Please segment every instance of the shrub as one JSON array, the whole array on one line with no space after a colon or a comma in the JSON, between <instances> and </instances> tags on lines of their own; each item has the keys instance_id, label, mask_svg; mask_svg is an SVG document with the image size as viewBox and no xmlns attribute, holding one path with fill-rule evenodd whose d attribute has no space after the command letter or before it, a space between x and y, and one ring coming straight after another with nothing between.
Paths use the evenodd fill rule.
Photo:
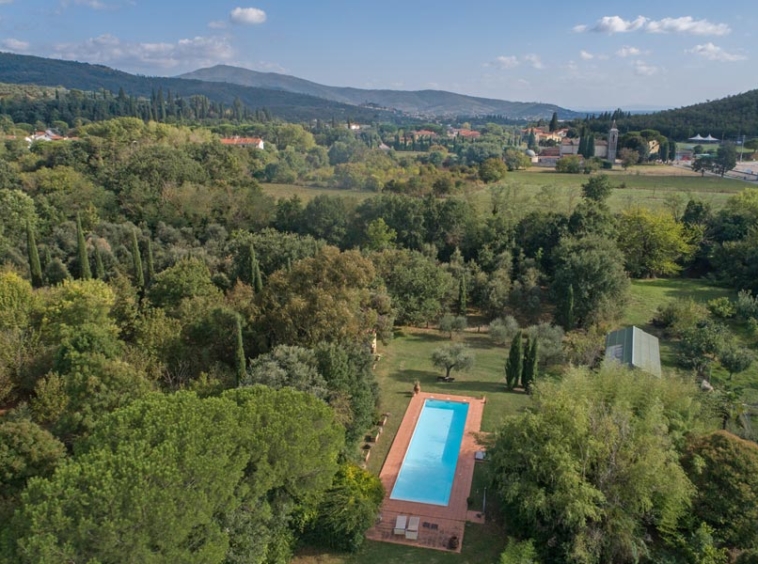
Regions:
<instances>
[{"instance_id":1,"label":"shrub","mask_svg":"<svg viewBox=\"0 0 758 564\"><path fill-rule=\"evenodd\" d=\"M701 304L690 298L679 299L674 300L663 306L659 306L657 313L653 320L654 326L665 328L667 336L679 337L688 329L694 327L708 316L708 310Z\"/></svg>"},{"instance_id":2,"label":"shrub","mask_svg":"<svg viewBox=\"0 0 758 564\"><path fill-rule=\"evenodd\" d=\"M713 316L718 318L727 319L733 317L736 312L735 306L728 297L721 297L708 301L707 305L708 309Z\"/></svg>"},{"instance_id":3,"label":"shrub","mask_svg":"<svg viewBox=\"0 0 758 564\"><path fill-rule=\"evenodd\" d=\"M738 294L735 306L735 312L738 318L743 320L758 319L758 297L752 295L752 293L748 290L741 290Z\"/></svg>"},{"instance_id":4,"label":"shrub","mask_svg":"<svg viewBox=\"0 0 758 564\"><path fill-rule=\"evenodd\" d=\"M577 174L583 171L582 170L581 157L574 155L569 155L563 157L559 159L556 165L556 172Z\"/></svg>"}]
</instances>

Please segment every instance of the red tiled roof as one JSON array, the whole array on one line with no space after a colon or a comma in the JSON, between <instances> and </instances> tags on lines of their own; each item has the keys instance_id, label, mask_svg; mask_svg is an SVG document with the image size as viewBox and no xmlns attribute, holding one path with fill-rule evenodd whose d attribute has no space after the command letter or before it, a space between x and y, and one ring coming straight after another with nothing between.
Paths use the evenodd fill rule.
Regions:
<instances>
[{"instance_id":1,"label":"red tiled roof","mask_svg":"<svg viewBox=\"0 0 758 564\"><path fill-rule=\"evenodd\" d=\"M479 131L469 130L463 130L463 129L459 131L459 135L463 137L477 138L481 136L481 134Z\"/></svg>"},{"instance_id":2,"label":"red tiled roof","mask_svg":"<svg viewBox=\"0 0 758 564\"><path fill-rule=\"evenodd\" d=\"M257 145L262 142L262 138L252 137L235 137L233 138L223 138L220 140L222 144L227 145Z\"/></svg>"}]
</instances>

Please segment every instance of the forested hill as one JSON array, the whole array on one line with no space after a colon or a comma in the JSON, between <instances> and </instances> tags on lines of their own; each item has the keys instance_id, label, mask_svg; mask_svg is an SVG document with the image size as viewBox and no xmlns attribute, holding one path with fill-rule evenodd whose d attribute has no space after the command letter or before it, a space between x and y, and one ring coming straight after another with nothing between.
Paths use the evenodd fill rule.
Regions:
<instances>
[{"instance_id":1,"label":"forested hill","mask_svg":"<svg viewBox=\"0 0 758 564\"><path fill-rule=\"evenodd\" d=\"M356 105L367 104L374 104L380 107L396 109L411 114L430 116L460 116L500 115L513 119L549 119L555 111L561 119L571 119L581 117L579 113L551 104L535 102L517 102L468 96L445 91L433 90L410 91L369 89L327 86L284 74L259 72L232 66L218 65L213 67L201 69L181 75L180 78L187 78L257 87L267 88L312 95L339 102Z\"/></svg>"},{"instance_id":2,"label":"forested hill","mask_svg":"<svg viewBox=\"0 0 758 564\"><path fill-rule=\"evenodd\" d=\"M758 89L716 100L685 107L650 114L636 115L624 115L617 118L617 124L621 133L646 129L653 129L674 140L682 141L699 134L703 136L710 134L719 139L735 141L738 136L745 135L748 139L758 136ZM595 123L601 123L605 131L610 116L601 116Z\"/></svg>"},{"instance_id":3,"label":"forested hill","mask_svg":"<svg viewBox=\"0 0 758 564\"><path fill-rule=\"evenodd\" d=\"M106 66L6 53L0 53L0 83L31 84L89 91L108 90L116 94L122 88L127 95L149 97L159 89L181 96L203 95L213 101L231 106L237 98L250 109L267 109L276 117L289 121L307 121L318 118L324 120L332 118L344 121L349 118L358 121L392 121L393 113L377 109L345 104L304 94L224 83L176 78L150 77L135 75L112 69Z\"/></svg>"}]
</instances>

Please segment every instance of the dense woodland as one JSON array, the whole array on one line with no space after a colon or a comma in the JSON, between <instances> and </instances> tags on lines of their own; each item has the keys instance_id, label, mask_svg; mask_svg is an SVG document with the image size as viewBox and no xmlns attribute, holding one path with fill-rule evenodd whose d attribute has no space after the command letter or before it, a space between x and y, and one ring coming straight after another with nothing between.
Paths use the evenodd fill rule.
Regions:
<instances>
[{"instance_id":1,"label":"dense woodland","mask_svg":"<svg viewBox=\"0 0 758 564\"><path fill-rule=\"evenodd\" d=\"M716 100L685 107L647 114L632 114L621 111L595 116L589 120L589 127L596 132L607 132L608 124L614 118L621 133L651 129L657 130L665 136L678 141L684 141L698 134L705 136L709 134L723 141L736 141L742 139L743 135L750 139L758 136L758 90L752 90L747 92Z\"/></svg>"},{"instance_id":2,"label":"dense woodland","mask_svg":"<svg viewBox=\"0 0 758 564\"><path fill-rule=\"evenodd\" d=\"M513 190L495 184L506 172L510 131L492 123L480 140L451 148L432 144L417 152L378 149L376 137L328 123L305 126L272 120L198 128L123 117L76 126L70 141L33 143L7 137L0 149L0 432L0 562L286 562L297 544L327 544L331 549L355 550L375 518L383 493L379 480L358 466L358 440L380 415L370 344L374 335L388 343L396 325L455 327L455 318L474 313L496 338L521 348L520 323L543 352L540 367L555 378L532 382L534 409L507 422L492 444L493 483L514 539L504 556L532 553L544 562L727 562L727 551L757 549L758 450L742 409L741 392L728 381L751 365L753 353L735 333L758 333L758 190L748 188L717 211L694 199L672 212L632 208L615 215L606 204L615 186L604 174L587 175L581 200L566 214L546 201L542 211L526 213ZM656 321L678 344L680 373L655 380L597 367L604 336L628 300L629 278L684 275L708 277L741 293L705 307L681 301L660 312ZM305 203L296 197L276 200L262 191L260 182L296 180L377 192L367 200L321 195ZM463 183L494 182L491 208L480 209L458 194ZM267 141L265 150L221 145L219 133L259 134ZM697 391L703 378L719 386L710 396ZM403 136L395 125L385 125L373 135ZM5 134L20 133L10 119L5 119ZM715 372L731 376L718 383Z\"/></svg>"}]
</instances>

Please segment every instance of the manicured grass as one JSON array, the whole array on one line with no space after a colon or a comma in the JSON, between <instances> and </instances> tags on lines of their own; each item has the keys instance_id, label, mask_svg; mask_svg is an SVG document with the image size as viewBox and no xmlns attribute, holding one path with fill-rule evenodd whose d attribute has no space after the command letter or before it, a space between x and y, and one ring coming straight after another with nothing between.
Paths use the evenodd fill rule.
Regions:
<instances>
[{"instance_id":1,"label":"manicured grass","mask_svg":"<svg viewBox=\"0 0 758 564\"><path fill-rule=\"evenodd\" d=\"M631 287L631 298L624 317L624 323L637 326L646 331L652 330L651 322L659 306L663 305L675 299L684 298L690 298L705 304L707 301L721 297L733 297L733 292L725 288L712 286L701 280L697 279L672 278L668 279L633 280Z\"/></svg>"},{"instance_id":2,"label":"manicured grass","mask_svg":"<svg viewBox=\"0 0 758 564\"><path fill-rule=\"evenodd\" d=\"M293 564L496 564L505 546L506 538L500 527L495 524L478 525L468 523L466 527L461 554L388 543L366 541L356 554L337 554L324 551L307 550L301 553L293 560Z\"/></svg>"},{"instance_id":3,"label":"manicured grass","mask_svg":"<svg viewBox=\"0 0 758 564\"><path fill-rule=\"evenodd\" d=\"M493 344L486 333L477 333L475 327L454 338L472 347L476 357L475 366L467 373L453 372L456 381L448 383L437 383L437 376L443 373L433 367L430 360L431 353L435 348L451 343L449 337L432 329L402 328L387 346L379 346L380 361L376 364L376 373L381 392L381 411L391 414L378 442L373 447L367 468L375 474L379 473L412 395L413 383L418 380L423 391L487 398L481 429L486 432L495 431L504 417L521 411L529 404L530 398L521 392L509 392L505 389L504 368L507 350ZM462 553L458 554L386 543L367 541L359 552L353 555L342 555L324 551L309 551L300 553L293 562L299 564L495 564L505 545L506 536L497 524L490 523L486 525L467 524ZM487 484L485 463L476 463L472 491L472 509L481 509L483 491Z\"/></svg>"},{"instance_id":4,"label":"manicured grass","mask_svg":"<svg viewBox=\"0 0 758 564\"><path fill-rule=\"evenodd\" d=\"M477 397L486 396L487 400L482 421L482 432L494 432L505 415L517 413L530 403L528 396L519 392L509 392L505 389L504 368L507 350L493 344L486 333L477 333L475 329L470 329L455 338L464 342L472 348L476 356L475 366L467 373L453 372L454 382L437 382L437 376L443 374L440 370L433 367L430 360L431 353L435 348L451 343L450 338L435 330L404 328L387 347L379 346L381 358L376 371L381 391L381 410L391 414L379 442L373 446L368 468L378 474L409 402L414 382L419 381L422 391Z\"/></svg>"}]
</instances>

